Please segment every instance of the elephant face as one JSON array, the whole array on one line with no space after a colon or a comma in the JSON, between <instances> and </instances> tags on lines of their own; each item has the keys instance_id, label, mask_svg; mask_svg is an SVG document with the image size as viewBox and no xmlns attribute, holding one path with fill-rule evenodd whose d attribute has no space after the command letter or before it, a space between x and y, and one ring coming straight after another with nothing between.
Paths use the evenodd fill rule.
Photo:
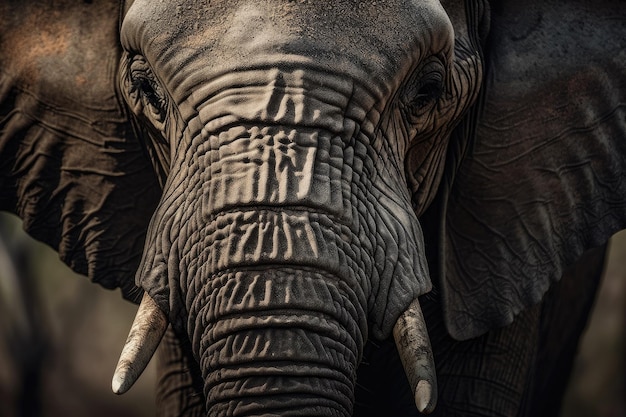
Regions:
<instances>
[{"instance_id":1,"label":"elephant face","mask_svg":"<svg viewBox=\"0 0 626 417\"><path fill-rule=\"evenodd\" d=\"M65 1L0 3L0 64L0 208L20 214L29 233L53 246L72 268L109 288L120 287L124 296L137 302L142 289L179 333L187 336L201 369L208 411L211 416L301 412L310 415L350 415L356 374L365 340L407 334L416 344L398 342L399 349L409 348L407 371L416 394L423 388L421 353L429 348L416 298L432 288L424 251L434 252L446 330L457 339L470 338L510 322L520 310L538 301L567 264L626 225L626 185L620 180L626 173L623 116L623 57L608 52L623 50L621 28L604 23L623 10L610 2L594 11L603 24L589 25L590 36L572 39L562 17L573 11L588 18L586 8L534 5L543 13L529 25L515 6L502 1L491 13L484 2L436 1L323 2L275 0L257 1L81 2ZM419 409L431 409L428 398L415 394ZM542 27L544 21L564 26L559 30ZM569 50L580 50L587 67ZM595 43L600 36L619 41Z\"/></svg>"},{"instance_id":2,"label":"elephant face","mask_svg":"<svg viewBox=\"0 0 626 417\"><path fill-rule=\"evenodd\" d=\"M418 215L433 197L441 175L450 132L477 93L481 71L476 55L460 63L454 53L454 32L449 18L438 2L393 2L382 9L366 3L334 2L330 13L324 3L255 2L245 1L190 5L136 1L126 14L120 32L124 50L120 70L122 94L138 118L148 126L160 171L166 173L163 195L150 225L137 280L180 331L187 332L203 372L208 410L220 415L236 405L244 413L281 407L287 397L292 408L322 407L349 414L355 374L368 333L379 340L389 336L397 318L419 295L431 290ZM277 400L248 401L269 388ZM310 399L311 392L342 393L334 398ZM163 21L169 21L173 30L164 30Z\"/></svg>"}]
</instances>

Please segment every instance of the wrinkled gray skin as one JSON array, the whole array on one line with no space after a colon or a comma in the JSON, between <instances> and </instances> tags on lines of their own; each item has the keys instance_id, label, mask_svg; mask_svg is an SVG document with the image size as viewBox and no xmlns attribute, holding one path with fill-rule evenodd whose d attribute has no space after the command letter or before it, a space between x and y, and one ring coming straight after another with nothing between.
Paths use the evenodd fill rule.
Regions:
<instances>
[{"instance_id":1,"label":"wrinkled gray skin","mask_svg":"<svg viewBox=\"0 0 626 417\"><path fill-rule=\"evenodd\" d=\"M624 12L617 1L593 4L538 2L537 6L454 1L224 1L160 2L137 0L131 5L89 3L0 5L0 97L1 207L20 214L29 233L58 249L63 261L106 287L120 287L127 298L137 301L142 287L158 304L173 327L164 341L159 396L164 415L413 415L416 410L389 337L397 318L415 298L437 288L423 299L439 374L439 415L540 415L534 404L556 403L568 367L592 301L608 237L626 225L625 61ZM555 377L555 400L537 397L543 383ZM565 269L589 249L582 259L587 269ZM577 306L575 314L564 313L566 303ZM566 363L547 370L561 356Z\"/></svg>"}]
</instances>

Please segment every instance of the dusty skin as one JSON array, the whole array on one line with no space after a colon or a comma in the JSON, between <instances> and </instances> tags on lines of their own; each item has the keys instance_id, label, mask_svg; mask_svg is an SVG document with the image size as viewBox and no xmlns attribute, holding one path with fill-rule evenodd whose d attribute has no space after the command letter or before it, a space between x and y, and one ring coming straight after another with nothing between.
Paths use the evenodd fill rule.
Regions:
<instances>
[{"instance_id":1,"label":"dusty skin","mask_svg":"<svg viewBox=\"0 0 626 417\"><path fill-rule=\"evenodd\" d=\"M558 3L431 1L323 2L282 0L85 2L4 2L0 31L0 209L18 214L28 233L52 247L73 270L135 302L145 300L129 339L111 388L126 391L159 344L157 399L159 415L251 416L256 415L410 416L426 410L437 416L472 415L557 415L579 340L595 300L609 237L626 226L626 154L624 9L618 1Z\"/></svg>"}]
</instances>

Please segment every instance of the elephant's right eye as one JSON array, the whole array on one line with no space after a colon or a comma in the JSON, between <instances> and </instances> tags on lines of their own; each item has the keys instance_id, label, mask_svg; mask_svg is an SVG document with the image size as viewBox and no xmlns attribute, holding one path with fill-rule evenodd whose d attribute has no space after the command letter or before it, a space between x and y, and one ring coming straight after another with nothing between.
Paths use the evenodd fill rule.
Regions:
<instances>
[{"instance_id":1,"label":"elephant's right eye","mask_svg":"<svg viewBox=\"0 0 626 417\"><path fill-rule=\"evenodd\" d=\"M167 114L167 97L152 69L143 56L139 55L130 56L127 63L126 76L124 86L128 103L136 115L146 117L158 130L162 130Z\"/></svg>"}]
</instances>

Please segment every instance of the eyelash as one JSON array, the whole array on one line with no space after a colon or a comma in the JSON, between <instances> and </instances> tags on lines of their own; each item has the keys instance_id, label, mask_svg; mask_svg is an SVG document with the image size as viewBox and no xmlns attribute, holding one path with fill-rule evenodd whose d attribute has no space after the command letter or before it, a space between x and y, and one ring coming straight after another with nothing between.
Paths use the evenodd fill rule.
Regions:
<instances>
[{"instance_id":1,"label":"eyelash","mask_svg":"<svg viewBox=\"0 0 626 417\"><path fill-rule=\"evenodd\" d=\"M414 115L418 115L430 109L440 99L444 92L444 66L436 58L426 63L414 77L410 82L405 95L406 98L405 103Z\"/></svg>"},{"instance_id":2,"label":"eyelash","mask_svg":"<svg viewBox=\"0 0 626 417\"><path fill-rule=\"evenodd\" d=\"M139 55L135 55L130 59L129 68L130 74L131 94L140 94L142 98L146 98L148 104L159 110L163 110L165 107L165 97L157 80L145 58Z\"/></svg>"},{"instance_id":3,"label":"eyelash","mask_svg":"<svg viewBox=\"0 0 626 417\"><path fill-rule=\"evenodd\" d=\"M143 96L146 98L151 105L158 109L164 109L165 99L160 92L160 88L153 79L145 74L138 74L134 73L131 77L132 87L131 93L139 92Z\"/></svg>"},{"instance_id":4,"label":"eyelash","mask_svg":"<svg viewBox=\"0 0 626 417\"><path fill-rule=\"evenodd\" d=\"M138 116L146 117L154 126L158 130L163 131L167 122L168 98L147 61L144 57L138 54L135 54L127 58L124 70L127 75L125 79L125 88L129 105Z\"/></svg>"}]
</instances>

